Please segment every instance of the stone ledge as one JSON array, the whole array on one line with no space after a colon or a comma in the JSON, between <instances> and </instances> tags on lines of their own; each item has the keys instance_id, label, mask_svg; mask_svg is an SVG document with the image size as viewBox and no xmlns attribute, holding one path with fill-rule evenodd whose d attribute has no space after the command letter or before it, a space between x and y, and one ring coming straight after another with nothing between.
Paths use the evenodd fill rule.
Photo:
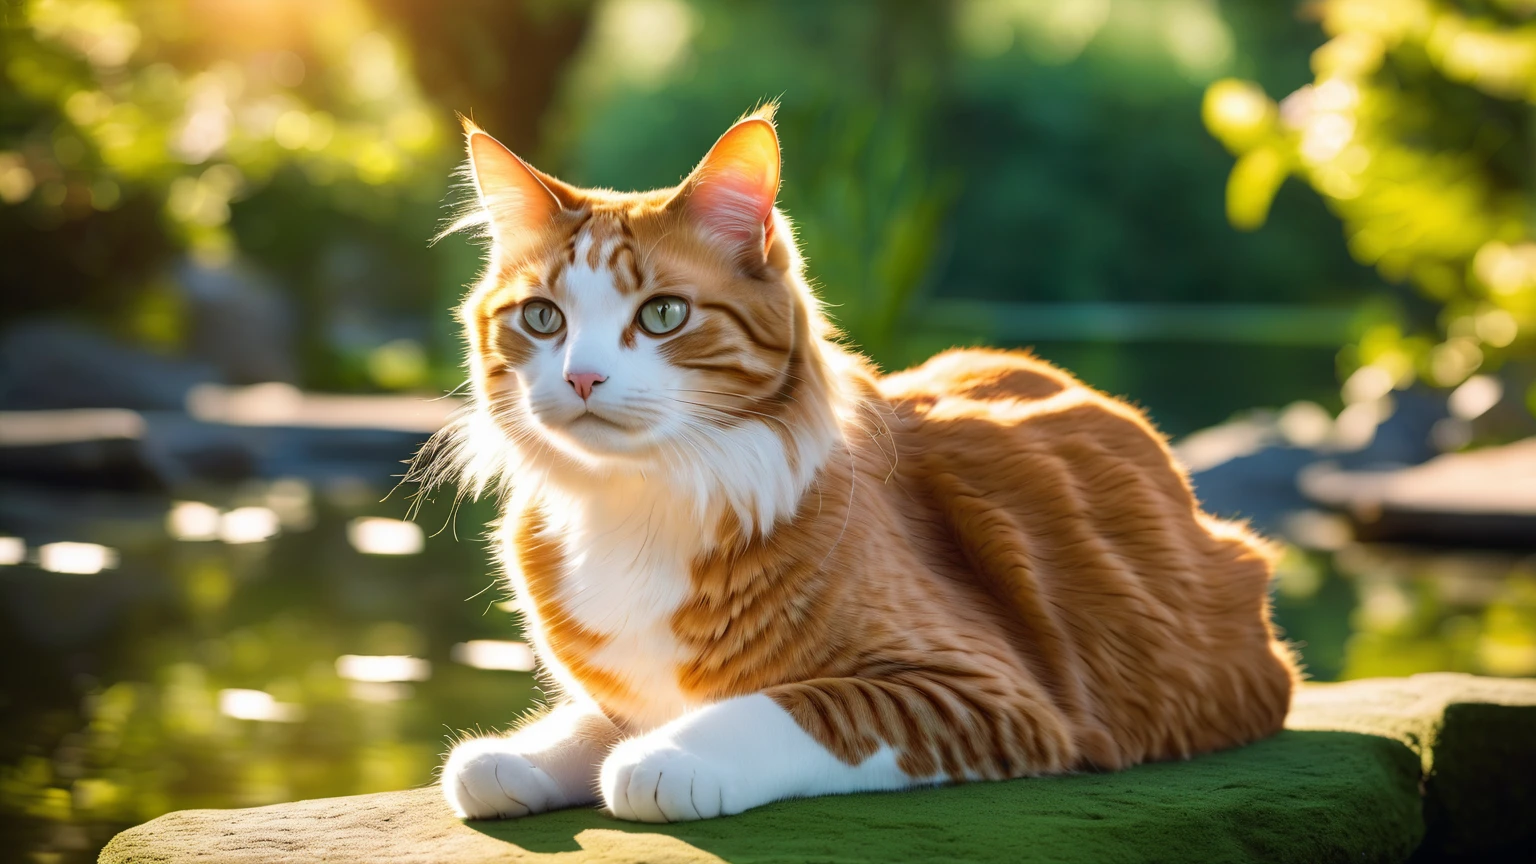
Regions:
<instances>
[{"instance_id":1,"label":"stone ledge","mask_svg":"<svg viewBox=\"0 0 1536 864\"><path fill-rule=\"evenodd\" d=\"M1379 679L1305 686L1297 696L1287 724L1291 729L1335 730L1389 736L1402 742L1420 756L1424 779L1424 818L1428 833L1417 860L1536 861L1536 711L1536 679L1491 679L1453 673L1430 673L1403 679Z\"/></svg>"},{"instance_id":2,"label":"stone ledge","mask_svg":"<svg viewBox=\"0 0 1536 864\"><path fill-rule=\"evenodd\" d=\"M100 862L343 862L496 864L527 861L592 862L986 861L1121 862L1157 861L1392 862L1446 858L1530 860L1536 849L1529 817L1536 781L1536 682L1503 682L1455 674L1305 687L1284 733L1253 745L1184 762L1147 765L1116 774L1089 774L896 793L782 802L727 819L662 826L622 823L587 809L503 822L463 823L453 818L434 789L310 801L244 810L198 810L168 814L117 836L102 853Z\"/></svg>"}]
</instances>

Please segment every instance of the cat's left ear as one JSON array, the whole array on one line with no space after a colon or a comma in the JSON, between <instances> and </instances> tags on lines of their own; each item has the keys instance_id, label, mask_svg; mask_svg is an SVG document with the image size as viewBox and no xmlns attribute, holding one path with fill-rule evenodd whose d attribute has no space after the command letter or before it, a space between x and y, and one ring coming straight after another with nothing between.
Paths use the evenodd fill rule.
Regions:
<instances>
[{"instance_id":1,"label":"cat's left ear","mask_svg":"<svg viewBox=\"0 0 1536 864\"><path fill-rule=\"evenodd\" d=\"M773 209L779 185L780 155L778 139L771 118L771 110L736 122L717 142L685 182L678 200L703 231L731 250L745 266L755 269L763 265L773 238Z\"/></svg>"},{"instance_id":2,"label":"cat's left ear","mask_svg":"<svg viewBox=\"0 0 1536 864\"><path fill-rule=\"evenodd\" d=\"M560 183L533 168L495 139L466 119L464 123L471 176L492 235L504 250L515 253L526 248L566 205L559 194Z\"/></svg>"}]
</instances>

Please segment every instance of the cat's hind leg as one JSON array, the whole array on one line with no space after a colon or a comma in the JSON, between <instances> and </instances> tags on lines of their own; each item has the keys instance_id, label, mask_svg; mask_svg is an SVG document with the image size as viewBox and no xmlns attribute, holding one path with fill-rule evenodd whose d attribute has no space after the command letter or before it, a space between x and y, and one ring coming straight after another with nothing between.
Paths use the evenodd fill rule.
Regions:
<instances>
[{"instance_id":1,"label":"cat's hind leg","mask_svg":"<svg viewBox=\"0 0 1536 864\"><path fill-rule=\"evenodd\" d=\"M473 819L509 818L595 803L598 766L621 736L615 726L593 707L566 702L507 737L485 737L466 740L453 748L442 773L441 784L447 803L459 817Z\"/></svg>"}]
</instances>

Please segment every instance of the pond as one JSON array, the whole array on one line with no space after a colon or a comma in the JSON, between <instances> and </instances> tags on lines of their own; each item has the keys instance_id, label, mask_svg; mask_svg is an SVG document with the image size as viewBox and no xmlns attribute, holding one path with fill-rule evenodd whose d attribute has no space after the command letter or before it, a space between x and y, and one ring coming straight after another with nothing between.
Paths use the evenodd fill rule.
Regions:
<instances>
[{"instance_id":1,"label":"pond","mask_svg":"<svg viewBox=\"0 0 1536 864\"><path fill-rule=\"evenodd\" d=\"M427 785L453 737L463 730L502 728L539 698L530 660L482 539L489 505L430 501L414 524L401 521L407 502L364 483L284 480L177 498L16 487L0 489L0 526L33 526L0 539L0 645L9 661L0 672L0 848L25 851L22 861L86 863L115 831L173 809L243 806ZM1445 669L1511 675L1536 673L1536 563L1513 554L1362 547L1332 529L1309 533L1338 540L1288 552L1275 583L1276 618L1319 680Z\"/></svg>"}]
</instances>

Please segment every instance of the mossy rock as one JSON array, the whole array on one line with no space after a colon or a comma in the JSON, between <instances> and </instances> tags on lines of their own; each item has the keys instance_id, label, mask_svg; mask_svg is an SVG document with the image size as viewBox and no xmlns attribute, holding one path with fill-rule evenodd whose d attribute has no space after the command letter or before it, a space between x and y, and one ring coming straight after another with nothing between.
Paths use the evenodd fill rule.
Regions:
<instances>
[{"instance_id":1,"label":"mossy rock","mask_svg":"<svg viewBox=\"0 0 1536 864\"><path fill-rule=\"evenodd\" d=\"M1147 765L1126 771L776 803L733 818L661 826L619 822L588 808L502 822L462 822L452 817L435 789L309 801L243 810L199 810L168 814L120 835L102 852L101 862L460 862L799 862L981 861L1124 862L1158 861L1396 862L1444 855L1530 857L1530 797L1536 787L1536 771L1517 772L1536 755L1536 682L1496 682L1464 676L1420 676L1416 678L1306 687L1287 731L1251 746L1182 762Z\"/></svg>"},{"instance_id":2,"label":"mossy rock","mask_svg":"<svg viewBox=\"0 0 1536 864\"><path fill-rule=\"evenodd\" d=\"M1428 834L1414 861L1536 862L1536 679L1490 679L1452 673L1430 673L1403 679L1380 679L1306 686L1298 695L1287 725L1294 729L1332 729L1382 735L1398 739L1420 756L1423 774L1424 814Z\"/></svg>"}]
</instances>

